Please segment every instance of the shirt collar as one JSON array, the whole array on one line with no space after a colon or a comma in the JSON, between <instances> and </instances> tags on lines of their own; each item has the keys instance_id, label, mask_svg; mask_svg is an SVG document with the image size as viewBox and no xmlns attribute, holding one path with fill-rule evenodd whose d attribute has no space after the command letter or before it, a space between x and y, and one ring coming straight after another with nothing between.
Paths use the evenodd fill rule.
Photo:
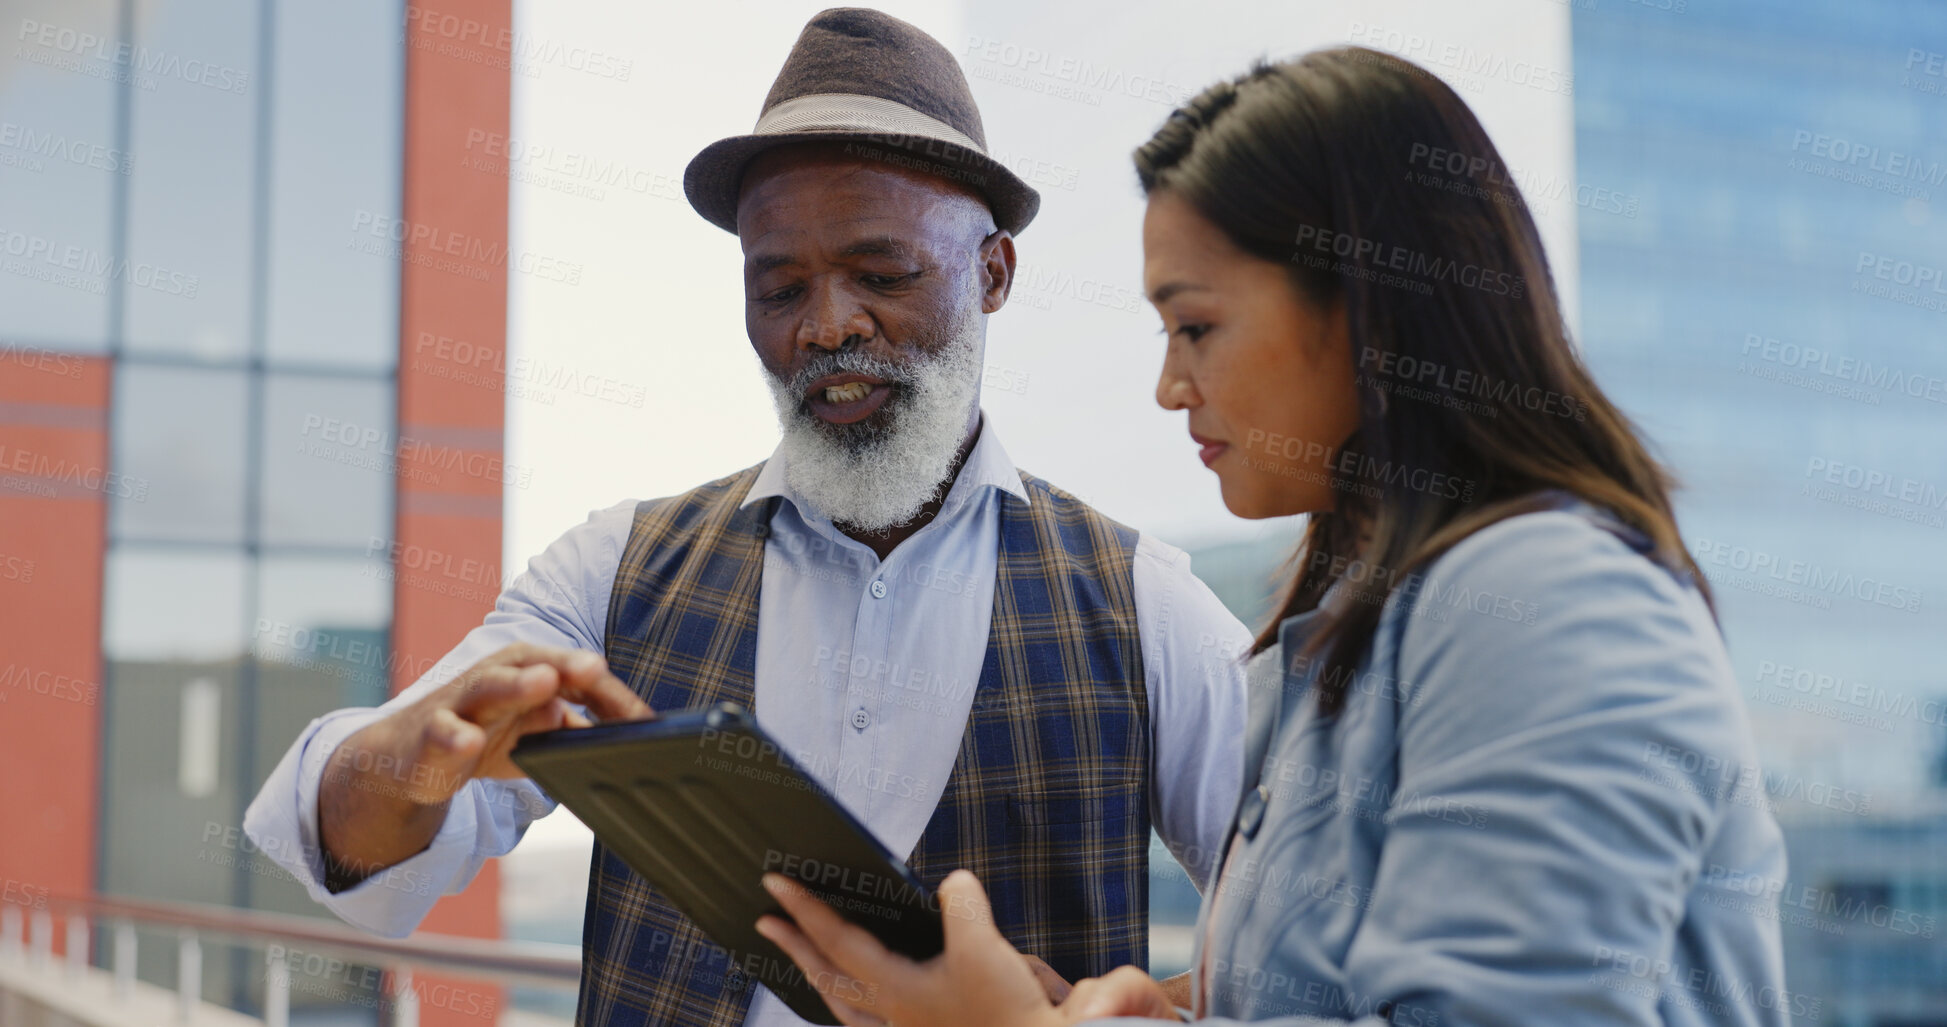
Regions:
<instances>
[{"instance_id":1,"label":"shirt collar","mask_svg":"<svg viewBox=\"0 0 1947 1027\"><path fill-rule=\"evenodd\" d=\"M963 463L942 505L940 516L947 516L976 499L982 491L990 487L1014 495L1024 503L1031 502L1020 473L1000 441L991 416L983 411L981 426L974 446ZM781 442L761 470L740 507L771 497L780 497L790 502L808 520L825 517L822 511L817 511L787 483L786 462Z\"/></svg>"}]
</instances>

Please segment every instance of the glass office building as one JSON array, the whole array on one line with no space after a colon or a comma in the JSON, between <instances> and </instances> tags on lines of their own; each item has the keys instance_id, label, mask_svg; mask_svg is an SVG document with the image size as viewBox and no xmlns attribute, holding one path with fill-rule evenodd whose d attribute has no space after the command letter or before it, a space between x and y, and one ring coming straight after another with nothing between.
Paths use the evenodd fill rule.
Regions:
<instances>
[{"instance_id":1,"label":"glass office building","mask_svg":"<svg viewBox=\"0 0 1947 1027\"><path fill-rule=\"evenodd\" d=\"M442 581L438 568L499 565L502 389L476 364L477 388L456 385L440 354L407 340L462 337L473 352L498 353L505 335L506 176L459 174L459 132L506 131L508 68L459 53L453 27L411 14L404 1L334 4L273 0L39 0L8 6L0 79L0 492L10 567L4 641L10 685L0 709L0 763L9 782L40 782L0 807L0 873L25 887L325 915L240 829L244 808L306 722L340 706L374 705L416 677L490 607L498 580ZM207 999L254 1009L265 971L241 948L203 961ZM341 1006L356 1021L377 1022L383 1002L348 982L295 979L294 1007ZM434 918L434 929L497 936L495 873ZM174 985L175 937L142 937L141 976ZM454 253L453 238L468 240L450 260L414 259L428 242ZM506 3L475 15L506 25Z\"/></svg>"},{"instance_id":2,"label":"glass office building","mask_svg":"<svg viewBox=\"0 0 1947 1027\"><path fill-rule=\"evenodd\" d=\"M1791 869L1777 890L1795 1022L1849 1027L1947 1025L1947 803L1940 771L1947 734L1947 685L1939 661L1947 613L1947 284L1947 36L1947 7L1885 0L1841 4L1606 1L1573 9L1577 189L1536 202L1578 203L1582 343L1600 382L1652 438L1683 481L1678 508L1690 548L1714 588L1723 629L1761 748L1765 790L1786 832Z\"/></svg>"}]
</instances>

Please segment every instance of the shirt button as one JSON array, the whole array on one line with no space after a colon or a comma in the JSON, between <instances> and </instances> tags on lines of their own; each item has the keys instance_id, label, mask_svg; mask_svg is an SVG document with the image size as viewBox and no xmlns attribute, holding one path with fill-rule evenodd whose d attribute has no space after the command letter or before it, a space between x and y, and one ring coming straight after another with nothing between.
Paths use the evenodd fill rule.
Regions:
<instances>
[{"instance_id":1,"label":"shirt button","mask_svg":"<svg viewBox=\"0 0 1947 1027\"><path fill-rule=\"evenodd\" d=\"M871 722L871 715L867 710L860 708L854 712L851 718L852 725L859 730L863 730L869 726Z\"/></svg>"},{"instance_id":2,"label":"shirt button","mask_svg":"<svg viewBox=\"0 0 1947 1027\"><path fill-rule=\"evenodd\" d=\"M1246 795L1239 810L1237 831L1246 839L1252 838L1261 824L1268 803L1269 793L1267 786L1261 785Z\"/></svg>"},{"instance_id":3,"label":"shirt button","mask_svg":"<svg viewBox=\"0 0 1947 1027\"><path fill-rule=\"evenodd\" d=\"M871 582L870 591L874 598L884 598L887 593L887 587L883 580L875 580Z\"/></svg>"}]
</instances>

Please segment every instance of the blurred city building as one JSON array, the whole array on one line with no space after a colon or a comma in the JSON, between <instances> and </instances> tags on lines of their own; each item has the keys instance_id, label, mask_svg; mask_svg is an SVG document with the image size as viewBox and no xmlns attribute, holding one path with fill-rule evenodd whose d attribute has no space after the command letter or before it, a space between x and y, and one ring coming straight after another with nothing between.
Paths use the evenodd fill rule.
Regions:
<instances>
[{"instance_id":1,"label":"blurred city building","mask_svg":"<svg viewBox=\"0 0 1947 1027\"><path fill-rule=\"evenodd\" d=\"M1836 1027L1947 1026L1947 796L1939 770L1947 732L1947 685L1939 658L1947 624L1947 422L1947 284L1947 56L1947 7L1904 0L1782 5L1749 0L1604 2L1573 8L1577 173L1573 182L1517 180L1532 202L1577 205L1583 344L1598 379L1656 443L1682 480L1678 510L1690 549L1714 588L1722 625L1761 747L1765 792L1785 829L1790 867L1786 881L1751 884L1778 892L1795 1022Z\"/></svg>"},{"instance_id":2,"label":"blurred city building","mask_svg":"<svg viewBox=\"0 0 1947 1027\"><path fill-rule=\"evenodd\" d=\"M508 0L467 4L464 20L392 2L324 4L279 0L29 0L9 5L0 72L0 543L1 645L0 872L10 898L105 894L327 916L240 832L243 808L308 720L335 707L375 704L416 678L489 609L500 582L502 443L506 276L523 258L508 250L506 174L470 171L485 138L505 138L509 117ZM337 1011L330 1022L377 1022L382 1012L369 976L349 974L292 989L297 1014ZM240 948L203 960L204 997L245 1011L261 1008L264 964ZM428 930L498 938L497 869L490 864L476 887L436 908ZM176 936L143 932L141 978L175 983ZM422 1008L422 1023L466 1021L455 1009Z\"/></svg>"}]
</instances>

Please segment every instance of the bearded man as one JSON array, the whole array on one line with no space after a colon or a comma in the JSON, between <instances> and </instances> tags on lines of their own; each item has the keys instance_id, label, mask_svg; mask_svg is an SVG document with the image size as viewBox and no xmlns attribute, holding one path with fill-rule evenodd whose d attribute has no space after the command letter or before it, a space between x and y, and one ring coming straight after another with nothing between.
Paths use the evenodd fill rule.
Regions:
<instances>
[{"instance_id":1,"label":"bearded man","mask_svg":"<svg viewBox=\"0 0 1947 1027\"><path fill-rule=\"evenodd\" d=\"M1004 307L1015 273L1015 239L1039 207L1035 192L985 152L984 133L964 77L944 47L912 26L872 10L834 9L812 18L786 61L753 132L708 146L689 166L685 191L700 214L742 240L748 334L774 392L783 438L770 460L680 495L600 510L537 557L438 668L380 708L336 711L310 725L268 780L246 817L247 832L344 920L380 935L408 934L441 893L462 889L486 858L506 853L551 803L507 758L520 735L564 725L735 701L929 885L966 866L986 884L1001 933L1040 961L1049 986L1146 961L1151 825L1201 884L1238 800L1245 696L1236 661L1249 635L1190 572L1188 557L1015 468L979 407L987 318ZM597 1024L802 1024L617 857L596 844L585 917L579 1021Z\"/></svg>"}]
</instances>

